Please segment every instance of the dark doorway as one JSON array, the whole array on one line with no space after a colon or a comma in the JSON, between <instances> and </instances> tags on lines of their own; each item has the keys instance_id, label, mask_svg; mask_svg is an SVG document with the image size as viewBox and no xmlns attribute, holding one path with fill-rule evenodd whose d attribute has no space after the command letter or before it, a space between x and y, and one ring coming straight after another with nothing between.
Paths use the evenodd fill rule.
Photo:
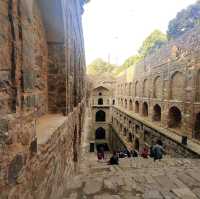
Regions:
<instances>
[{"instance_id":1,"label":"dark doorway","mask_svg":"<svg viewBox=\"0 0 200 199\"><path fill-rule=\"evenodd\" d=\"M148 117L148 105L145 101L143 104L142 111L144 117Z\"/></svg>"},{"instance_id":2,"label":"dark doorway","mask_svg":"<svg viewBox=\"0 0 200 199\"><path fill-rule=\"evenodd\" d=\"M129 133L129 142L132 142L133 141L133 137L131 133Z\"/></svg>"},{"instance_id":3,"label":"dark doorway","mask_svg":"<svg viewBox=\"0 0 200 199\"><path fill-rule=\"evenodd\" d=\"M135 148L138 152L139 151L140 143L139 145L139 140L137 138L135 141Z\"/></svg>"},{"instance_id":4,"label":"dark doorway","mask_svg":"<svg viewBox=\"0 0 200 199\"><path fill-rule=\"evenodd\" d=\"M161 121L161 108L157 103L154 107L153 112L154 110L153 117L153 121Z\"/></svg>"},{"instance_id":5,"label":"dark doorway","mask_svg":"<svg viewBox=\"0 0 200 199\"><path fill-rule=\"evenodd\" d=\"M180 128L181 126L182 117L181 112L178 108L174 106L175 107L171 107L169 111L168 120L169 118L168 127L171 128Z\"/></svg>"},{"instance_id":6,"label":"dark doorway","mask_svg":"<svg viewBox=\"0 0 200 199\"><path fill-rule=\"evenodd\" d=\"M76 125L74 130L73 145L73 161L76 162L78 161L78 157L77 142L77 128Z\"/></svg>"},{"instance_id":7,"label":"dark doorway","mask_svg":"<svg viewBox=\"0 0 200 199\"><path fill-rule=\"evenodd\" d=\"M195 124L194 131L194 138L200 140L200 114L199 112L196 116Z\"/></svg>"},{"instance_id":8,"label":"dark doorway","mask_svg":"<svg viewBox=\"0 0 200 199\"><path fill-rule=\"evenodd\" d=\"M137 135L140 131L140 126L136 125L135 126L135 131Z\"/></svg>"},{"instance_id":9,"label":"dark doorway","mask_svg":"<svg viewBox=\"0 0 200 199\"><path fill-rule=\"evenodd\" d=\"M105 139L106 135L105 129L101 127L97 129L96 128L95 138L98 139Z\"/></svg>"},{"instance_id":10,"label":"dark doorway","mask_svg":"<svg viewBox=\"0 0 200 199\"><path fill-rule=\"evenodd\" d=\"M96 121L99 122L104 122L106 119L106 115L104 111L101 110L97 112L96 115Z\"/></svg>"},{"instance_id":11,"label":"dark doorway","mask_svg":"<svg viewBox=\"0 0 200 199\"><path fill-rule=\"evenodd\" d=\"M100 98L98 100L98 105L103 105L103 100L104 99Z\"/></svg>"},{"instance_id":12,"label":"dark doorway","mask_svg":"<svg viewBox=\"0 0 200 199\"><path fill-rule=\"evenodd\" d=\"M139 113L139 102L137 100L135 103L135 112L138 113Z\"/></svg>"},{"instance_id":13,"label":"dark doorway","mask_svg":"<svg viewBox=\"0 0 200 199\"><path fill-rule=\"evenodd\" d=\"M115 100L113 100L112 104L115 105Z\"/></svg>"}]
</instances>

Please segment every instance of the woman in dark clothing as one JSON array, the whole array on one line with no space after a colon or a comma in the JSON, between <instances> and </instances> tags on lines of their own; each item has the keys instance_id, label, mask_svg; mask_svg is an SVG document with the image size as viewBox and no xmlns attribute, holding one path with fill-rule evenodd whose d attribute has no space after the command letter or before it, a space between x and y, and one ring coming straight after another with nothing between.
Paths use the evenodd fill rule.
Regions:
<instances>
[{"instance_id":1,"label":"woman in dark clothing","mask_svg":"<svg viewBox=\"0 0 200 199\"><path fill-rule=\"evenodd\" d=\"M113 152L113 154L111 158L110 159L109 164L112 165L118 165L119 164L119 160L118 156L116 152Z\"/></svg>"}]
</instances>

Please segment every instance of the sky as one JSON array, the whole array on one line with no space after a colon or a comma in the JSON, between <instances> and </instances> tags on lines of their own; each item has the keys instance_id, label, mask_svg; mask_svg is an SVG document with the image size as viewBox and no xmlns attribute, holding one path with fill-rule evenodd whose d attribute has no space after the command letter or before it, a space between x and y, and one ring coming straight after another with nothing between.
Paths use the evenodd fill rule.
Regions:
<instances>
[{"instance_id":1,"label":"sky","mask_svg":"<svg viewBox=\"0 0 200 199\"><path fill-rule=\"evenodd\" d=\"M120 65L125 61L125 59L137 53L137 51L146 37L156 29L166 32L170 20L174 18L179 11L187 6L196 2L196 0L91 0L91 2L85 5L85 11L83 15L83 26L85 42L86 56L86 63L88 64L97 58L101 58L112 63Z\"/></svg>"}]
</instances>

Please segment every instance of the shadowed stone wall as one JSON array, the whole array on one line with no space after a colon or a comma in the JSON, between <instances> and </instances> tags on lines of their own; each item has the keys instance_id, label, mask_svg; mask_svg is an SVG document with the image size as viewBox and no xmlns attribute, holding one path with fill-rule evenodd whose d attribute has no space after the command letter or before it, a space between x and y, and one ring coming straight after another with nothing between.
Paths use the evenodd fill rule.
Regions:
<instances>
[{"instance_id":1,"label":"shadowed stone wall","mask_svg":"<svg viewBox=\"0 0 200 199\"><path fill-rule=\"evenodd\" d=\"M81 19L83 2L78 0L65 0L61 1L47 0L2 0L0 3L0 199L12 199L16 198L25 199L43 199L50 198L55 199L62 195L64 181L67 175L72 175L76 170L79 160L79 149L81 138L85 98L85 64L84 49ZM53 129L48 129L48 115L50 112L52 117L61 118L64 121ZM40 132L36 128L41 121L44 123ZM45 138L45 142L41 144L40 138ZM46 122L40 118L47 118ZM43 136L39 134L46 132Z\"/></svg>"}]
</instances>

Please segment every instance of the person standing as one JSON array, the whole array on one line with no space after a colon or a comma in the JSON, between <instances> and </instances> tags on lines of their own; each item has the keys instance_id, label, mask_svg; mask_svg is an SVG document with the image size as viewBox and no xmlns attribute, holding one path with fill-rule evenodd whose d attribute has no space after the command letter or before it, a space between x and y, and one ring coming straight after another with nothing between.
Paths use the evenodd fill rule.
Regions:
<instances>
[{"instance_id":1,"label":"person standing","mask_svg":"<svg viewBox=\"0 0 200 199\"><path fill-rule=\"evenodd\" d=\"M163 154L165 153L164 149L162 145L163 145L161 140L157 140L157 142L155 146L154 144L152 151L153 149L153 155L154 161L159 160L161 160L163 158Z\"/></svg>"}]
</instances>

